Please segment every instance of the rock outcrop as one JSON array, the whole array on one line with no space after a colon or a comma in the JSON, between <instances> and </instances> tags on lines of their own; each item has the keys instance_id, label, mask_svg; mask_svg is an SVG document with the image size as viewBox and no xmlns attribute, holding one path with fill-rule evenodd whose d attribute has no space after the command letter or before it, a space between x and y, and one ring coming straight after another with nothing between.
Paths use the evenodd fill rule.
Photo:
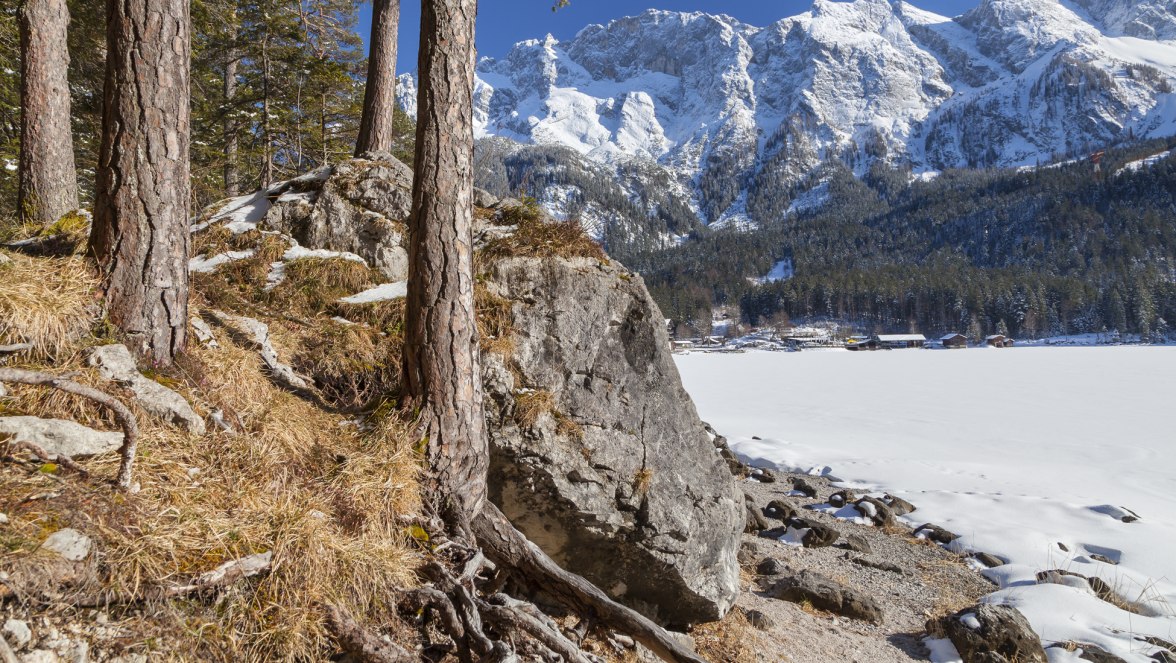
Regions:
<instances>
[{"instance_id":1,"label":"rock outcrop","mask_svg":"<svg viewBox=\"0 0 1176 663\"><path fill-rule=\"evenodd\" d=\"M500 258L481 265L479 278L491 295L509 304L510 351L484 352L482 366L491 441L490 495L517 527L560 563L652 617L673 625L720 619L730 608L739 592L737 554L746 509L731 472L705 430L673 364L662 316L639 277L608 259L551 256ZM261 229L282 231L308 248L356 253L394 282L408 276L402 220L409 212L412 171L387 155L369 155L270 190L272 201ZM480 214L476 246L482 247L515 233L513 225L495 225ZM519 204L479 194L478 199L500 209Z\"/></svg>"},{"instance_id":2,"label":"rock outcrop","mask_svg":"<svg viewBox=\"0 0 1176 663\"><path fill-rule=\"evenodd\" d=\"M280 194L267 213L265 221L270 228L288 234L308 248L355 253L393 282L407 279L408 255L403 245L406 229L402 221L408 216L411 206L412 170L390 155L381 153L366 153L363 158L334 165L320 177L295 180L290 188Z\"/></svg>"},{"instance_id":3,"label":"rock outcrop","mask_svg":"<svg viewBox=\"0 0 1176 663\"><path fill-rule=\"evenodd\" d=\"M510 372L503 361L485 361L487 395L491 401L491 497L523 532L561 563L650 615L673 624L715 620L727 612L738 592L737 538L744 525L744 508L728 468L707 435L671 359L662 318L639 276L593 259L517 258L500 261L490 268L488 284L492 292L512 302L514 345ZM514 415L526 389L550 394L551 409L524 426Z\"/></svg>"}]
</instances>

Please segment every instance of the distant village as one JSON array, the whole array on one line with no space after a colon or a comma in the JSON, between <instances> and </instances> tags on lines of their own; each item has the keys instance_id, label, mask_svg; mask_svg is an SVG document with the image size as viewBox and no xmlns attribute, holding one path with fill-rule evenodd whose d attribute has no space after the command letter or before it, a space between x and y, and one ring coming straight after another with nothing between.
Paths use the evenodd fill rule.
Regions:
<instances>
[{"instance_id":1,"label":"distant village","mask_svg":"<svg viewBox=\"0 0 1176 663\"><path fill-rule=\"evenodd\" d=\"M674 326L672 320L666 320L673 350L679 352L738 352L748 350L784 351L821 350L873 351L892 350L929 349L961 350L971 348L1010 348L1020 345L1094 345L1138 343L1138 338L1110 332L1035 340L1019 341L1005 334L977 335L973 336L960 332L927 335L916 330L902 332L876 331L867 333L859 327L840 322L826 321L795 324L790 321L757 328L750 328L740 322L737 314L716 310L709 326L710 335L684 335L683 330L698 330L699 324Z\"/></svg>"}]
</instances>

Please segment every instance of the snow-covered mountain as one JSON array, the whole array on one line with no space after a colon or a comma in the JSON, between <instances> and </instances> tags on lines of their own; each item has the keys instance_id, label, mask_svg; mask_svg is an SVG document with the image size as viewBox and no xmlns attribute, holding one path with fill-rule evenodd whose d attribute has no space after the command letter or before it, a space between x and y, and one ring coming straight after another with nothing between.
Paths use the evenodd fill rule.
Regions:
<instances>
[{"instance_id":1,"label":"snow-covered mountain","mask_svg":"<svg viewBox=\"0 0 1176 663\"><path fill-rule=\"evenodd\" d=\"M484 58L479 62L475 115L479 133L529 144L563 146L596 167L622 169L636 162L658 169L681 189L676 203L693 208L706 223L760 221L784 215L796 196L819 181L813 175L823 163L839 160L861 176L876 162L923 172L948 168L1034 165L1065 155L1079 155L1124 138L1176 135L1176 12L1170 0L984 0L973 10L952 20L899 0L815 0L809 12L763 27L750 26L728 16L653 10L584 29L568 43L549 37L520 43L501 59Z\"/></svg>"}]
</instances>

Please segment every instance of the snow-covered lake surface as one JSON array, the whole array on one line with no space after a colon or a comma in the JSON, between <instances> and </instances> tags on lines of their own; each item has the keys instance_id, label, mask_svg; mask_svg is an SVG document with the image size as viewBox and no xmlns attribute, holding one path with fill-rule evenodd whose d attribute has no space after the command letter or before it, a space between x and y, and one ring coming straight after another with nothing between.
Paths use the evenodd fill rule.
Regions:
<instances>
[{"instance_id":1,"label":"snow-covered lake surface","mask_svg":"<svg viewBox=\"0 0 1176 663\"><path fill-rule=\"evenodd\" d=\"M757 464L828 473L854 488L891 492L919 507L909 518L917 524L934 522L960 535L959 548L994 553L1011 563L984 573L1003 586L986 600L1013 604L1024 612L1047 643L1073 640L1095 644L1130 661L1147 661L1156 648L1137 639L1148 635L1176 643L1176 347L1108 347L979 349L949 351L825 352L678 355L677 364L703 419L729 438L733 450ZM1097 598L1084 587L1035 584L1035 572L1055 568L1104 579L1125 599L1141 603L1145 615L1129 613ZM1078 660L1072 653L1050 648L1051 661ZM1125 508L1139 515L1138 522L1120 522ZM1118 564L1096 561L1094 554Z\"/></svg>"}]
</instances>

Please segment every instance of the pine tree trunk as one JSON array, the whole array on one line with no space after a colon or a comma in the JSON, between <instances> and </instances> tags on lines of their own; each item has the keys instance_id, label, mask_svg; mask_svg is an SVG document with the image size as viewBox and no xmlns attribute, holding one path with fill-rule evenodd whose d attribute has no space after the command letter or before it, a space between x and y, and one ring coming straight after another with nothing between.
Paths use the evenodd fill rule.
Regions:
<instances>
[{"instance_id":1,"label":"pine tree trunk","mask_svg":"<svg viewBox=\"0 0 1176 663\"><path fill-rule=\"evenodd\" d=\"M19 25L21 54L21 145L19 164L18 210L22 220L51 225L66 213L78 208L78 191L72 139L70 92L68 82L69 53L66 44L69 15L66 0L25 0L21 8Z\"/></svg>"},{"instance_id":2,"label":"pine tree trunk","mask_svg":"<svg viewBox=\"0 0 1176 663\"><path fill-rule=\"evenodd\" d=\"M137 355L157 365L167 365L185 347L187 319L189 239L189 65L190 29L188 0L108 0L107 57L102 142L97 179L94 226L89 246L103 274L109 316Z\"/></svg>"},{"instance_id":3,"label":"pine tree trunk","mask_svg":"<svg viewBox=\"0 0 1176 663\"><path fill-rule=\"evenodd\" d=\"M475 314L472 257L472 203L474 32L477 0L424 0L422 11L422 34L419 63L420 85L412 212L410 216L409 268L404 359L405 388L413 404L420 409L431 473L425 488L439 503L435 505L451 527L465 532L486 499L486 475L489 451L483 411Z\"/></svg>"},{"instance_id":4,"label":"pine tree trunk","mask_svg":"<svg viewBox=\"0 0 1176 663\"><path fill-rule=\"evenodd\" d=\"M261 177L261 188L268 188L272 182L273 176L272 140L270 126L270 71L268 22L262 44L262 67L263 71L262 90L263 99L262 108L263 113L262 124L263 158Z\"/></svg>"},{"instance_id":5,"label":"pine tree trunk","mask_svg":"<svg viewBox=\"0 0 1176 663\"><path fill-rule=\"evenodd\" d=\"M393 146L393 125L395 102L397 43L400 8L400 0L373 0L372 26L367 76L362 117L354 156L370 151L390 152Z\"/></svg>"},{"instance_id":6,"label":"pine tree trunk","mask_svg":"<svg viewBox=\"0 0 1176 663\"><path fill-rule=\"evenodd\" d=\"M230 197L237 197L240 193L239 172L237 164L238 142L237 128L234 119L234 108L237 90L237 72L239 61L239 55L236 45L238 36L237 31L236 13L234 9L231 23L233 32L232 37L233 45L229 50L225 64L223 92L224 104L223 133L225 165L223 173L225 194Z\"/></svg>"}]
</instances>

